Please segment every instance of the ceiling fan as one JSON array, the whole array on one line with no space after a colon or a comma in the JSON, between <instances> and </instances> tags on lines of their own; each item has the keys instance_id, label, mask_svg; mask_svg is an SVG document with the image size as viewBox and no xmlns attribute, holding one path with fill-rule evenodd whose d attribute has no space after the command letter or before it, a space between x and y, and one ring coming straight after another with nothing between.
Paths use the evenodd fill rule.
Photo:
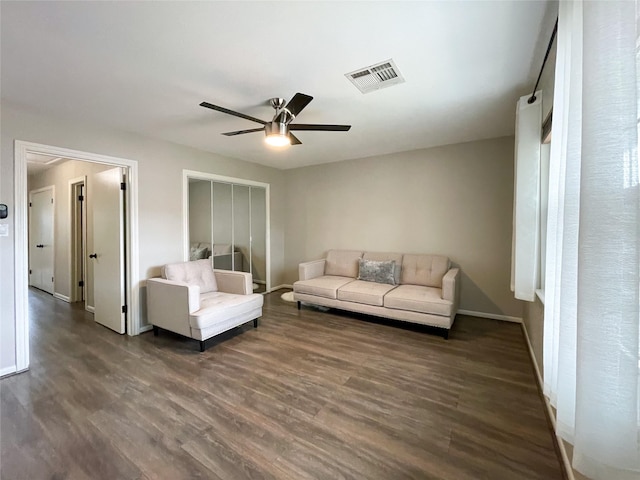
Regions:
<instances>
[{"instance_id":1,"label":"ceiling fan","mask_svg":"<svg viewBox=\"0 0 640 480\"><path fill-rule=\"evenodd\" d=\"M290 132L299 130L314 131L347 131L352 127L348 125L310 124L299 124L291 123L311 101L314 97L297 92L292 99L285 105L285 98L270 98L270 104L277 111L271 121L266 121L238 112L203 101L200 106L215 110L262 124L264 127L223 133L223 135L232 136L256 132L264 131L266 136L265 141L272 146L298 145L303 143Z\"/></svg>"}]
</instances>

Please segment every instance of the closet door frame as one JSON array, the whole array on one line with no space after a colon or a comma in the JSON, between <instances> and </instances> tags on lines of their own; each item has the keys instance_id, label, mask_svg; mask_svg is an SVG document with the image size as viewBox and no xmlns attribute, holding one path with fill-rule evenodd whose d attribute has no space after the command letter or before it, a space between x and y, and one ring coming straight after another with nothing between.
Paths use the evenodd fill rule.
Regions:
<instances>
[{"instance_id":1,"label":"closet door frame","mask_svg":"<svg viewBox=\"0 0 640 480\"><path fill-rule=\"evenodd\" d=\"M265 244L266 256L265 261L266 279L266 292L271 292L270 230L270 184L244 179L190 170L183 170L183 249L185 262L189 260L190 241L189 236L189 179L208 180L208 181L240 185L244 186L265 188Z\"/></svg>"}]
</instances>

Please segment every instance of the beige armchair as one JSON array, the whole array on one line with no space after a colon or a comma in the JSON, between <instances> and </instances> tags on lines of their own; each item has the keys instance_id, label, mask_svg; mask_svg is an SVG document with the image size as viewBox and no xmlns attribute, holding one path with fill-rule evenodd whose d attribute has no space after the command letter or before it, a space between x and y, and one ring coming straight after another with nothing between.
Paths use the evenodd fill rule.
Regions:
<instances>
[{"instance_id":1,"label":"beige armchair","mask_svg":"<svg viewBox=\"0 0 640 480\"><path fill-rule=\"evenodd\" d=\"M205 340L252 320L257 328L258 318L262 315L263 295L253 293L251 274L224 270L214 270L209 259L165 265L162 270L162 278L152 278L147 281L147 307L149 323L153 325L154 335L158 335L160 328L174 332L200 341L200 351L205 351Z\"/></svg>"}]
</instances>

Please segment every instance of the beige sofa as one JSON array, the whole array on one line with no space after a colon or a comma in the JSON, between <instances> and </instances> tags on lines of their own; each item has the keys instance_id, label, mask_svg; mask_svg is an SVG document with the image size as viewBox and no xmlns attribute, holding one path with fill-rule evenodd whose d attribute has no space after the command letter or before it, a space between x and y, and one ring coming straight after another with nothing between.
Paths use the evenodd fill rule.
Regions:
<instances>
[{"instance_id":1,"label":"beige sofa","mask_svg":"<svg viewBox=\"0 0 640 480\"><path fill-rule=\"evenodd\" d=\"M325 259L306 262L299 265L299 280L293 284L294 296L300 310L302 302L414 323L429 325L443 329L443 337L447 338L458 308L459 296L460 272L458 268L452 268L449 260L446 256L367 252L344 250L330 250ZM372 278L371 271L375 273Z\"/></svg>"},{"instance_id":2,"label":"beige sofa","mask_svg":"<svg viewBox=\"0 0 640 480\"><path fill-rule=\"evenodd\" d=\"M210 258L166 265L162 269L162 278L152 278L147 280L147 309L149 323L153 325L154 335L158 335L159 327L200 341L200 352L205 351L205 340L252 320L256 328L258 324L258 318L262 315L263 295L253 293L252 278L250 273L212 269Z\"/></svg>"}]
</instances>

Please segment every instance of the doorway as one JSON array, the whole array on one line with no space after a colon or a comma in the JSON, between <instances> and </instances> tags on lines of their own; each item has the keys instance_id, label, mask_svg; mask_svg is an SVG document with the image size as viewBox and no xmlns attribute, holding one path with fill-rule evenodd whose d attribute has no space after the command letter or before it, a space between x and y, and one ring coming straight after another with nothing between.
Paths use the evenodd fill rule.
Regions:
<instances>
[{"instance_id":1,"label":"doorway","mask_svg":"<svg viewBox=\"0 0 640 480\"><path fill-rule=\"evenodd\" d=\"M88 279L86 265L87 226L86 201L85 191L87 181L85 176L69 180L71 233L70 238L70 270L71 278L70 303L81 302L87 310L88 308L86 291Z\"/></svg>"},{"instance_id":2,"label":"doorway","mask_svg":"<svg viewBox=\"0 0 640 480\"><path fill-rule=\"evenodd\" d=\"M126 178L121 195L123 208L126 214L122 224L124 247L119 264L123 267L124 289L124 304L120 305L122 317L122 331L130 335L140 334L139 292L138 211L138 167L136 161L87 152L15 140L15 165L14 173L15 189L15 228L14 232L15 250L15 266L14 273L16 301L15 313L16 325L16 371L26 370L29 365L29 335L28 290L29 281L28 268L28 225L27 158L28 154L45 155L95 164L110 165L126 172ZM118 187L124 182L118 182Z\"/></svg>"},{"instance_id":3,"label":"doorway","mask_svg":"<svg viewBox=\"0 0 640 480\"><path fill-rule=\"evenodd\" d=\"M55 212L54 208L55 198L55 187L51 185L34 190L29 193L29 285L54 295L54 238Z\"/></svg>"}]
</instances>

